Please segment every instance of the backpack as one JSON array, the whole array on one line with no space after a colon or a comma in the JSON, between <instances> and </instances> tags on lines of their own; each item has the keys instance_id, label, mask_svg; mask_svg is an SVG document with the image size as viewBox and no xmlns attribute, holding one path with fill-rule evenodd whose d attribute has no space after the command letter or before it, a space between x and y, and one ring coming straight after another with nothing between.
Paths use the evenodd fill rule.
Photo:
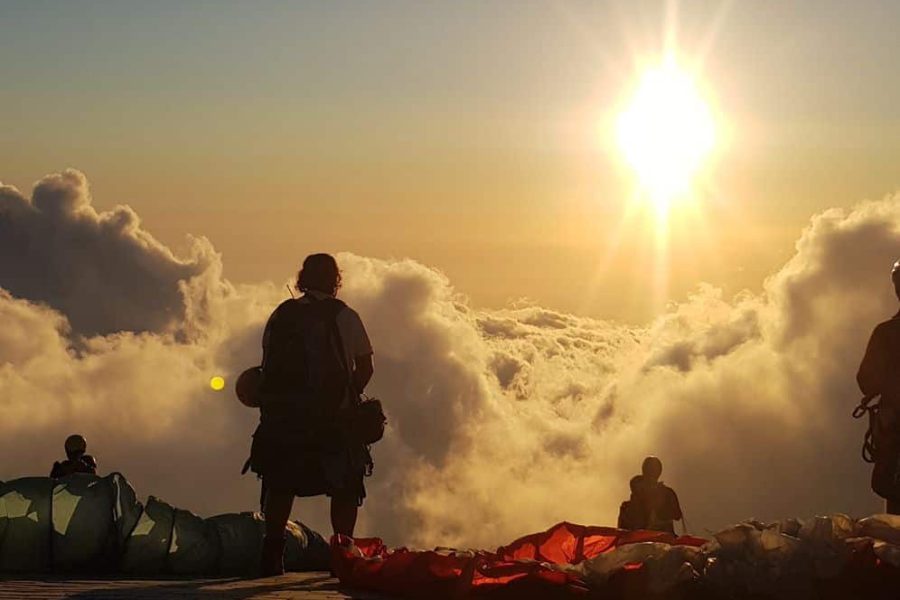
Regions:
<instances>
[{"instance_id":1,"label":"backpack","mask_svg":"<svg viewBox=\"0 0 900 600\"><path fill-rule=\"evenodd\" d=\"M248 369L240 376L236 391L243 404L260 408L260 422L253 436L250 455L243 467L242 474L252 469L260 477L268 469L284 462L285 455L339 448L349 443L362 443L366 445L365 473L370 476L374 465L367 447L383 437L386 420L379 400L366 398L363 402L355 389L337 323L337 316L347 305L334 298L302 302L294 299L286 300L276 308L266 325L263 336L263 360L261 366ZM261 491L261 506L265 496L265 485Z\"/></svg>"},{"instance_id":2,"label":"backpack","mask_svg":"<svg viewBox=\"0 0 900 600\"><path fill-rule=\"evenodd\" d=\"M275 310L267 323L263 337L263 356L259 386L260 405L263 421L268 417L298 419L300 423L315 426L334 421L349 395L350 378L345 363L342 346L337 331L336 316L346 305L340 300L329 298L307 302L291 299L284 302Z\"/></svg>"}]
</instances>

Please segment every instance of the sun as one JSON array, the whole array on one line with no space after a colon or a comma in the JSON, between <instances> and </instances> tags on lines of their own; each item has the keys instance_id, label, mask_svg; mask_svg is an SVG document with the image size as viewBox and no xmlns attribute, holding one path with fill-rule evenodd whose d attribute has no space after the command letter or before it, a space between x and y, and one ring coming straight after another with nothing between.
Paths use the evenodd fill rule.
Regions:
<instances>
[{"instance_id":1,"label":"sun","mask_svg":"<svg viewBox=\"0 0 900 600\"><path fill-rule=\"evenodd\" d=\"M667 213L672 202L689 194L696 174L713 148L715 141L715 128L711 108L702 96L694 79L677 64L674 58L668 57L658 66L644 72L628 104L618 116L616 123L617 140L625 159L635 172L641 188L655 205L660 214Z\"/></svg>"}]
</instances>

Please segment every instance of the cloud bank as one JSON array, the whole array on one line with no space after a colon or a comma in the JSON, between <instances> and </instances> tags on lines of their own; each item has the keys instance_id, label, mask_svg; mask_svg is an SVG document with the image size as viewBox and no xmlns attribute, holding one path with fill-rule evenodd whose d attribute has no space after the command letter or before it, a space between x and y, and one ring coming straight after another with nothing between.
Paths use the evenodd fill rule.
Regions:
<instances>
[{"instance_id":1,"label":"cloud bank","mask_svg":"<svg viewBox=\"0 0 900 600\"><path fill-rule=\"evenodd\" d=\"M531 306L494 310L473 309L442 274L414 261L385 261L345 254L337 256L344 272L343 298L363 316L376 350L376 374L369 391L385 400L390 419L387 437L375 448L376 467L359 532L384 536L389 542L422 545L494 545L562 519L611 525L643 456L651 452L664 458L664 479L679 491L690 527L696 534L748 517L767 519L839 511L861 516L879 509L858 451L864 426L848 416L858 397L853 376L872 327L897 311L887 271L900 251L900 197L817 214L797 242L795 255L766 281L763 292L728 298L708 285L646 327L629 327ZM47 472L68 432L84 432L103 469L123 471L140 490L203 514L256 508L258 489L253 478L238 476L257 417L226 392L212 392L206 383L213 374L235 375L259 359L261 327L284 294L282 284L239 286L221 278L221 260L207 240L195 238L192 255L179 258L151 236L128 207L98 213L91 205L85 176L72 170L40 180L30 200L11 187L0 187L0 452L0 479ZM302 501L294 515L328 531L324 501Z\"/></svg>"}]
</instances>

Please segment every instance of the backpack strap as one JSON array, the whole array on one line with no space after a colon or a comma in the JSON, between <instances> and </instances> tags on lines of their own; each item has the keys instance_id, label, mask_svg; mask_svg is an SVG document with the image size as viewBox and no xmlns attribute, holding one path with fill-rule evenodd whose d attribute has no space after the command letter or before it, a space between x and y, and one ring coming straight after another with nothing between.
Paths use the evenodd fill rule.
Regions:
<instances>
[{"instance_id":1,"label":"backpack strap","mask_svg":"<svg viewBox=\"0 0 900 600\"><path fill-rule=\"evenodd\" d=\"M353 381L352 370L348 363L342 338L337 321L337 316L346 305L342 301L340 308L334 312L333 316L330 320L329 325L331 329L333 338L336 342L339 359L345 373L347 386L352 395L358 394Z\"/></svg>"}]
</instances>

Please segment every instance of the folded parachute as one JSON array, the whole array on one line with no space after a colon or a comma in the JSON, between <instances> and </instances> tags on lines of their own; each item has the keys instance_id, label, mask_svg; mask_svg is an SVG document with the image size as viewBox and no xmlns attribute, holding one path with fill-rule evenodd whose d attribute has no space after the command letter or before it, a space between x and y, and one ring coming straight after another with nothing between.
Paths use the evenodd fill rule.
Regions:
<instances>
[{"instance_id":1,"label":"folded parachute","mask_svg":"<svg viewBox=\"0 0 900 600\"><path fill-rule=\"evenodd\" d=\"M438 549L430 551L413 551L405 548L389 549L378 539L351 539L340 535L332 539L334 568L344 585L406 597L452 598L485 595L518 598L547 598L581 596L590 590L584 566L592 560L612 554L619 548L642 548L655 545L695 549L705 544L706 540L690 537L677 538L669 534L644 531L629 532L612 528L584 526L563 522L543 532L526 536L494 551ZM641 566L633 559L625 561L611 586L617 589L632 585L636 578L631 572Z\"/></svg>"},{"instance_id":2,"label":"folded parachute","mask_svg":"<svg viewBox=\"0 0 900 600\"><path fill-rule=\"evenodd\" d=\"M456 598L488 596L494 598L630 598L730 600L864 599L895 600L900 597L900 516L878 515L857 521L842 514L801 521L794 519L768 524L751 521L722 530L710 540L643 531L628 531L561 523L543 532L529 535L495 551L439 549L428 551L388 548L378 539L352 539L340 536L331 539L334 567L343 585L408 598Z\"/></svg>"},{"instance_id":3,"label":"folded parachute","mask_svg":"<svg viewBox=\"0 0 900 600\"><path fill-rule=\"evenodd\" d=\"M251 575L257 567L264 530L263 518L257 513L226 514L203 519L186 510L178 509L151 495L145 505L138 501L134 490L122 475L115 473L104 477L77 473L61 479L34 477L0 483L0 572L117 572L136 575ZM326 570L330 564L329 549L322 536L299 523L288 522L285 566L290 570Z\"/></svg>"}]
</instances>

